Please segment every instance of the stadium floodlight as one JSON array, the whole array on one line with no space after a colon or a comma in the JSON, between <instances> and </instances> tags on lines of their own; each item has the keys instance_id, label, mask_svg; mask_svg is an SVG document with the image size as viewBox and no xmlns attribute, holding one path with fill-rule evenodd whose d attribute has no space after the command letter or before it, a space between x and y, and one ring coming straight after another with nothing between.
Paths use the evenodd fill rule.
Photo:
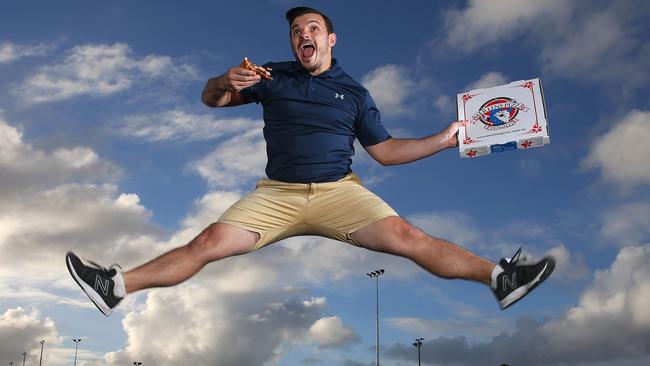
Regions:
<instances>
[{"instance_id":1,"label":"stadium floodlight","mask_svg":"<svg viewBox=\"0 0 650 366\"><path fill-rule=\"evenodd\" d=\"M371 278L375 278L376 282L376 366L379 366L379 306L378 283L378 278L386 272L383 268L371 272L366 274Z\"/></svg>"},{"instance_id":2,"label":"stadium floodlight","mask_svg":"<svg viewBox=\"0 0 650 366\"><path fill-rule=\"evenodd\" d=\"M424 338L416 338L414 343L412 345L417 348L418 352L418 365L420 366L421 364L421 355L420 350L422 346Z\"/></svg>"},{"instance_id":3,"label":"stadium floodlight","mask_svg":"<svg viewBox=\"0 0 650 366\"><path fill-rule=\"evenodd\" d=\"M73 342L75 342L75 351L74 362L74 366L76 366L77 354L78 349L78 345L81 341L81 338L73 338Z\"/></svg>"},{"instance_id":4,"label":"stadium floodlight","mask_svg":"<svg viewBox=\"0 0 650 366\"><path fill-rule=\"evenodd\" d=\"M45 340L41 340L39 343L41 344L41 350L40 355L39 366L42 366L42 361L43 351Z\"/></svg>"}]
</instances>

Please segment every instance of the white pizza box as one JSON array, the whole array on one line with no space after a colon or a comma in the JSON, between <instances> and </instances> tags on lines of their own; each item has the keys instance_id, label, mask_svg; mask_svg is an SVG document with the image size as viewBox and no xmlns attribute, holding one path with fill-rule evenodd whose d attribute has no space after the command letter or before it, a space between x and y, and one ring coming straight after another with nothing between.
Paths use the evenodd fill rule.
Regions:
<instances>
[{"instance_id":1,"label":"white pizza box","mask_svg":"<svg viewBox=\"0 0 650 366\"><path fill-rule=\"evenodd\" d=\"M486 155L495 152L541 147L550 143L544 98L540 78L517 81L507 84L488 88L472 90L457 95L457 102L458 120L466 120L470 121L468 125L459 129L458 139L459 143L459 152L462 158L469 158Z\"/></svg>"}]
</instances>

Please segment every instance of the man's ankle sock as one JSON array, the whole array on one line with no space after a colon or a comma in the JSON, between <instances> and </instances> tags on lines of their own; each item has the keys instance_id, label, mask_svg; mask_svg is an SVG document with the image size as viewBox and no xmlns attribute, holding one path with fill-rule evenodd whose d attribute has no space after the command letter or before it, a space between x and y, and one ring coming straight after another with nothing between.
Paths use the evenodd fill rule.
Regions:
<instances>
[{"instance_id":1,"label":"man's ankle sock","mask_svg":"<svg viewBox=\"0 0 650 366\"><path fill-rule=\"evenodd\" d=\"M114 282L114 287L113 292L115 296L119 298L123 298L126 296L126 292L125 285L122 273L118 270L116 274L113 278Z\"/></svg>"},{"instance_id":2,"label":"man's ankle sock","mask_svg":"<svg viewBox=\"0 0 650 366\"><path fill-rule=\"evenodd\" d=\"M499 265L497 264L494 268L491 275L491 288L495 290L497 289L497 276L501 273L503 272L503 268Z\"/></svg>"}]
</instances>

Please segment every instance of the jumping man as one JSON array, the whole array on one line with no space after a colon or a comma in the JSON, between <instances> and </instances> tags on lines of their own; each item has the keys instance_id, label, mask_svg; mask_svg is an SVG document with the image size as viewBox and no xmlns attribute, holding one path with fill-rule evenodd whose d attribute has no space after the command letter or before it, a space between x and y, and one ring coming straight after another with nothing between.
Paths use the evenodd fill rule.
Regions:
<instances>
[{"instance_id":1,"label":"jumping man","mask_svg":"<svg viewBox=\"0 0 650 366\"><path fill-rule=\"evenodd\" d=\"M526 264L519 260L519 251L512 259L501 259L497 264L476 255L455 244L428 235L402 218L383 200L365 188L350 168L354 152L353 143L356 138L370 155L382 165L406 164L457 146L457 130L467 122L454 121L439 133L421 138L394 138L383 127L378 109L368 91L346 74L337 60L332 58L332 50L337 41L331 20L317 9L298 7L287 11L290 43L295 61L268 64L272 69L272 80L263 80L253 71L234 66L222 75L208 80L202 94L203 103L211 107L230 107L254 102L262 104L267 155L266 178L258 181L255 190L230 207L217 221L206 228L188 244L172 250L136 268L123 272L114 267L108 268L84 262L71 252L66 255L66 264L72 276L103 314L108 315L124 297L138 290L176 285L190 278L210 262L256 250L285 238L301 235L319 235L368 249L408 258L432 274L443 278L472 280L489 286L503 309L515 303L550 275L555 265L554 259L547 257L536 263Z\"/></svg>"}]
</instances>

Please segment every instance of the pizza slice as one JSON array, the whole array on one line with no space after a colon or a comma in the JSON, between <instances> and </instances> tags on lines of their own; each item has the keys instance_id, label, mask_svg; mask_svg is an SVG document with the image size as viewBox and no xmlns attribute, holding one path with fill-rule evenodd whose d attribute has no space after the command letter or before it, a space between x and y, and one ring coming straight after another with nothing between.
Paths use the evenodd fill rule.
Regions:
<instances>
[{"instance_id":1,"label":"pizza slice","mask_svg":"<svg viewBox=\"0 0 650 366\"><path fill-rule=\"evenodd\" d=\"M272 77L270 72L272 69L268 67L265 67L259 66L250 61L247 57L245 57L240 65L240 67L241 67L245 69L254 71L255 72L263 78L263 79L272 80Z\"/></svg>"}]
</instances>

